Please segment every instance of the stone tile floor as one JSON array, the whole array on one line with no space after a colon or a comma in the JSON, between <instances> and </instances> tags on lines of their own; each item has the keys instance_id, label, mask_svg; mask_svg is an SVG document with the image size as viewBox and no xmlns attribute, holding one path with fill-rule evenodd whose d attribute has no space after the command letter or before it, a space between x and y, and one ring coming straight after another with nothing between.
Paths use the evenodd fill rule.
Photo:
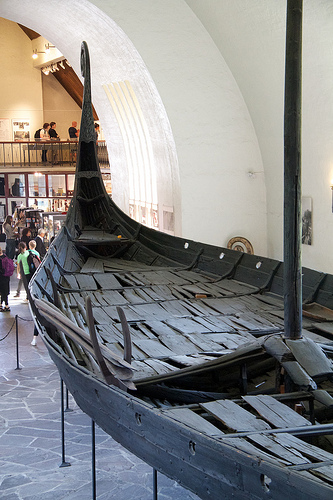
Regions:
<instances>
[{"instance_id":1,"label":"stone tile floor","mask_svg":"<svg viewBox=\"0 0 333 500\"><path fill-rule=\"evenodd\" d=\"M10 300L11 312L0 314L0 499L13 500L92 500L91 463L91 420L78 407L69 394L69 408L73 411L65 412L65 458L72 466L60 468L62 460L60 402L60 380L57 370L48 355L45 347L39 338L36 348L30 345L33 333L33 324L28 304L24 299L25 294L21 294L21 298L15 300L16 280L13 276ZM153 499L153 487L152 468L126 450L96 426L96 460L97 500L113 499L118 500L144 500ZM195 500L199 498L163 475L158 474L158 500ZM19 365L21 369L17 369L16 344L16 315L19 344Z\"/></svg>"}]
</instances>

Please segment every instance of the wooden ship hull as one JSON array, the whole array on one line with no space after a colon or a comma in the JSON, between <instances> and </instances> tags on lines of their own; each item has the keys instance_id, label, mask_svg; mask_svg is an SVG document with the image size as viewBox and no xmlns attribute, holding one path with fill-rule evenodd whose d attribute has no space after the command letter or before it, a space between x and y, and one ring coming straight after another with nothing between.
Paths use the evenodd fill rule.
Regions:
<instances>
[{"instance_id":1,"label":"wooden ship hull","mask_svg":"<svg viewBox=\"0 0 333 500\"><path fill-rule=\"evenodd\" d=\"M61 376L80 408L117 441L157 470L172 478L204 499L282 498L327 499L332 494L333 474L333 448L331 440L333 411L332 382L333 325L331 317L333 276L303 269L303 296L306 312L302 339L291 341L283 338L283 263L276 261L167 235L140 225L121 212L105 191L96 156L90 92L89 59L87 48L83 42L81 57L85 79L85 89L74 195L65 224L29 285L30 304L36 325Z\"/></svg>"}]
</instances>

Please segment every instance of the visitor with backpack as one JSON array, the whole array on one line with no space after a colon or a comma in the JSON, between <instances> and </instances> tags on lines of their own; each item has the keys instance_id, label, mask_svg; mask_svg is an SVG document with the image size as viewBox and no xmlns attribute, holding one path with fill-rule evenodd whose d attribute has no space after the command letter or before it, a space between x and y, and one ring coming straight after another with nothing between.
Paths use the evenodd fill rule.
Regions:
<instances>
[{"instance_id":1,"label":"visitor with backpack","mask_svg":"<svg viewBox=\"0 0 333 500\"><path fill-rule=\"evenodd\" d=\"M8 304L8 298L10 291L10 277L14 271L14 265L12 259L9 259L3 251L0 246L0 297L1 301L0 308L0 312L7 312L11 310ZM2 306L4 302L4 307Z\"/></svg>"},{"instance_id":2,"label":"visitor with backpack","mask_svg":"<svg viewBox=\"0 0 333 500\"><path fill-rule=\"evenodd\" d=\"M42 129L38 129L35 133L34 137L36 141L40 142L45 141L50 139L49 133L50 125L49 123L45 122ZM47 152L46 145L43 144L42 149L42 162L45 163L47 162Z\"/></svg>"}]
</instances>

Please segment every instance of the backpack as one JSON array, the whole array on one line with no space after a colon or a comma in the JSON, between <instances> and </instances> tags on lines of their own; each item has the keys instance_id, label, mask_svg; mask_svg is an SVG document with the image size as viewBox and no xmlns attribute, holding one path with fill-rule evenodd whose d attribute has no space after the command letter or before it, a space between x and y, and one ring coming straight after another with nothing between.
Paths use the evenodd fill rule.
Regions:
<instances>
[{"instance_id":1,"label":"backpack","mask_svg":"<svg viewBox=\"0 0 333 500\"><path fill-rule=\"evenodd\" d=\"M34 137L35 139L39 138L40 140L40 131L43 129L39 129L35 132Z\"/></svg>"},{"instance_id":2,"label":"backpack","mask_svg":"<svg viewBox=\"0 0 333 500\"><path fill-rule=\"evenodd\" d=\"M12 276L15 268L14 264L12 259L11 259L5 255L3 259L1 259L2 266L3 272L3 276L9 277Z\"/></svg>"},{"instance_id":3,"label":"backpack","mask_svg":"<svg viewBox=\"0 0 333 500\"><path fill-rule=\"evenodd\" d=\"M41 262L40 258L34 253L30 250L27 251L29 251L29 255L27 258L27 262L29 266L29 271L31 275L33 275L39 266Z\"/></svg>"}]
</instances>

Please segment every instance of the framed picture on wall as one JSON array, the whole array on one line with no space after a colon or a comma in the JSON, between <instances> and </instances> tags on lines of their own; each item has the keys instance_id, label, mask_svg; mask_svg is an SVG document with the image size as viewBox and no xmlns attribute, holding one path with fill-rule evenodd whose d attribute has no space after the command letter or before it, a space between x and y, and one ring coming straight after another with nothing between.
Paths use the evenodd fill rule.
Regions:
<instances>
[{"instance_id":1,"label":"framed picture on wall","mask_svg":"<svg viewBox=\"0 0 333 500\"><path fill-rule=\"evenodd\" d=\"M30 122L29 120L21 119L13 119L12 122L13 135L13 139L14 141L25 140L29 140L30 138Z\"/></svg>"},{"instance_id":2,"label":"framed picture on wall","mask_svg":"<svg viewBox=\"0 0 333 500\"><path fill-rule=\"evenodd\" d=\"M10 119L1 119L0 117L0 142L9 141L11 140L10 123Z\"/></svg>"},{"instance_id":3,"label":"framed picture on wall","mask_svg":"<svg viewBox=\"0 0 333 500\"><path fill-rule=\"evenodd\" d=\"M313 235L312 233L313 229L312 214L312 197L302 197L302 244L308 245L312 245L312 239Z\"/></svg>"}]
</instances>

